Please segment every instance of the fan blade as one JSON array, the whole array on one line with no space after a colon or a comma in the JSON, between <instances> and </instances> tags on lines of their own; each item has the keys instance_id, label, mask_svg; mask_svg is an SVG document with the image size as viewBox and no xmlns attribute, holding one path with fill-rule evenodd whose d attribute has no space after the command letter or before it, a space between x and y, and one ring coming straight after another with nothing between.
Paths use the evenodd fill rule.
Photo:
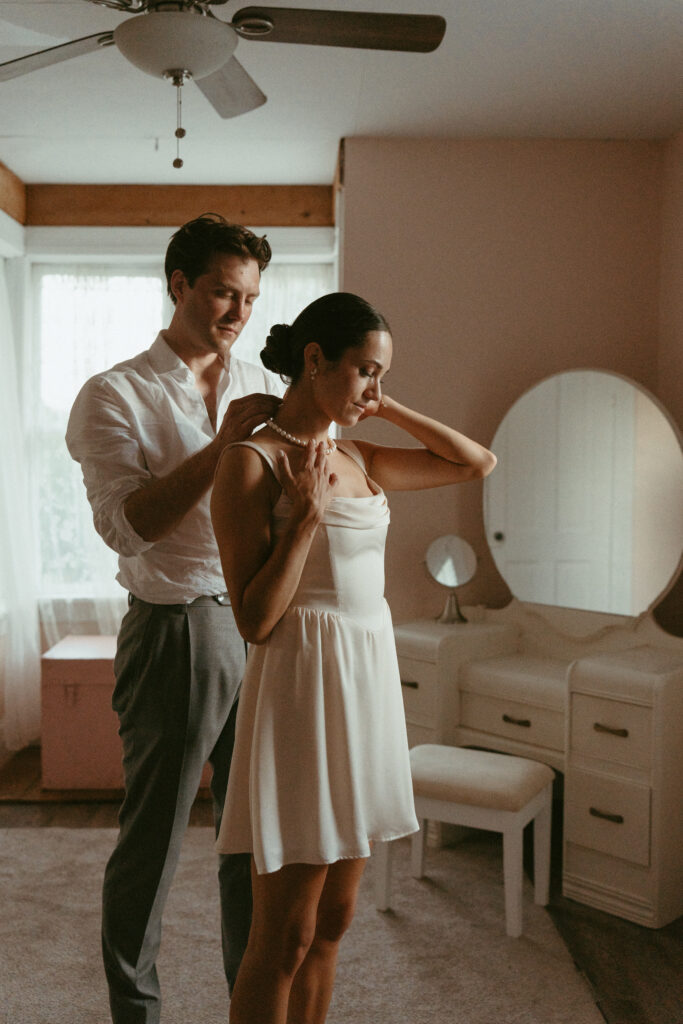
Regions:
<instances>
[{"instance_id":1,"label":"fan blade","mask_svg":"<svg viewBox=\"0 0 683 1024\"><path fill-rule=\"evenodd\" d=\"M266 97L236 58L232 57L221 69L194 81L222 118L230 118L245 113L258 107L266 102Z\"/></svg>"},{"instance_id":2,"label":"fan blade","mask_svg":"<svg viewBox=\"0 0 683 1024\"><path fill-rule=\"evenodd\" d=\"M236 12L231 24L242 38L263 41L419 52L430 52L437 48L445 34L446 22L441 16L392 14L262 7L249 7ZM267 29L263 23L272 23L272 29Z\"/></svg>"},{"instance_id":3,"label":"fan blade","mask_svg":"<svg viewBox=\"0 0 683 1024\"><path fill-rule=\"evenodd\" d=\"M21 75L53 65L66 60L93 52L102 47L113 44L113 32L99 33L65 43L0 64L0 81L5 81Z\"/></svg>"}]
</instances>

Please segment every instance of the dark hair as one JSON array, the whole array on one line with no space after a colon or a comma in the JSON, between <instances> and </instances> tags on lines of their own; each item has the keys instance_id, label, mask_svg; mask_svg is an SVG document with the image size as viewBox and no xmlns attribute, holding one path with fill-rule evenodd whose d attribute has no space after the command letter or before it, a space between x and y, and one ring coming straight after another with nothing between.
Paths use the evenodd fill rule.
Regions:
<instances>
[{"instance_id":1,"label":"dark hair","mask_svg":"<svg viewBox=\"0 0 683 1024\"><path fill-rule=\"evenodd\" d=\"M279 374L285 382L296 382L302 373L304 364L304 347L311 342L318 342L327 361L337 362L347 349L362 345L366 335L372 331L390 331L388 323L384 317L363 299L351 293L338 292L325 295L309 304L297 317L291 325L277 324L272 327L260 356L265 367Z\"/></svg>"},{"instance_id":2,"label":"dark hair","mask_svg":"<svg viewBox=\"0 0 683 1024\"><path fill-rule=\"evenodd\" d=\"M245 260L256 259L260 272L266 268L271 258L271 248L265 236L259 237L243 226L229 222L217 213L205 213L185 224L172 235L165 257L165 271L169 297L176 303L171 287L171 276L175 270L181 270L192 288L198 277L205 273L215 253L235 254Z\"/></svg>"}]
</instances>

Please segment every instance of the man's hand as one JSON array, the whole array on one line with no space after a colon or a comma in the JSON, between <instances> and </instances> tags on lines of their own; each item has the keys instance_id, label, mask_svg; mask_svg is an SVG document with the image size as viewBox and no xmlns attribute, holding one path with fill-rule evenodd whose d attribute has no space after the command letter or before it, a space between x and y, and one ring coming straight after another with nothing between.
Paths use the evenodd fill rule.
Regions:
<instances>
[{"instance_id":1,"label":"man's hand","mask_svg":"<svg viewBox=\"0 0 683 1024\"><path fill-rule=\"evenodd\" d=\"M282 400L276 396L259 393L254 393L234 400L229 405L215 439L216 443L222 448L234 442L246 440L256 428L268 418L275 416Z\"/></svg>"},{"instance_id":2,"label":"man's hand","mask_svg":"<svg viewBox=\"0 0 683 1024\"><path fill-rule=\"evenodd\" d=\"M276 413L281 401L277 396L256 393L231 401L216 438L165 476L152 481L132 493L125 501L124 510L130 524L140 537L149 542L154 542L168 535L206 492L212 483L218 459L226 446L236 441L246 440L257 426Z\"/></svg>"}]
</instances>

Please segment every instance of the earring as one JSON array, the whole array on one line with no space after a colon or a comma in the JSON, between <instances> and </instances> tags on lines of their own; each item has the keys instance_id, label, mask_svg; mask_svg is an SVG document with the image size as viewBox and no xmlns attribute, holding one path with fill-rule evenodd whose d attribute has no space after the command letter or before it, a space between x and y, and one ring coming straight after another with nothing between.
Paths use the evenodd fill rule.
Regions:
<instances>
[{"instance_id":1,"label":"earring","mask_svg":"<svg viewBox=\"0 0 683 1024\"><path fill-rule=\"evenodd\" d=\"M309 374L311 381L313 381L317 375L318 371L316 367L314 367L310 370L310 374Z\"/></svg>"}]
</instances>

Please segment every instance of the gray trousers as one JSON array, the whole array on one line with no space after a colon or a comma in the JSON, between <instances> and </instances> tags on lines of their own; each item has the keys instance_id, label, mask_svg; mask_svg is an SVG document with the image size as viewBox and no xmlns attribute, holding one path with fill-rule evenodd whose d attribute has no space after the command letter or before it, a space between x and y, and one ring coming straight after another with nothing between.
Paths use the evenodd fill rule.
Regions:
<instances>
[{"instance_id":1,"label":"gray trousers","mask_svg":"<svg viewBox=\"0 0 683 1024\"><path fill-rule=\"evenodd\" d=\"M113 1024L159 1024L161 996L155 963L160 943L162 913L178 861L181 844L206 761L213 765L212 791L216 831L220 825L234 740L237 693L245 665L245 645L237 630L231 607L207 596L187 605L153 605L134 598L121 625L114 668L116 681L112 704L119 717L126 793L119 814L120 835L105 872L103 891L102 940ZM224 967L231 990L248 937L251 918L250 855L218 857Z\"/></svg>"}]
</instances>

